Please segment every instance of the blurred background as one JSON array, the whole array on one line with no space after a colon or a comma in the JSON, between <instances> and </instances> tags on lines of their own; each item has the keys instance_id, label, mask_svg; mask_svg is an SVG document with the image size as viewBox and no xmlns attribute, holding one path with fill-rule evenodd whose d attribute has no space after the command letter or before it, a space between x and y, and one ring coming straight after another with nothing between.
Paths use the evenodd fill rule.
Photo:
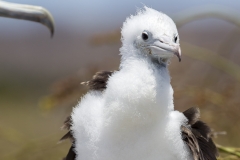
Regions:
<instances>
[{"instance_id":1,"label":"blurred background","mask_svg":"<svg viewBox=\"0 0 240 160\"><path fill-rule=\"evenodd\" d=\"M105 70L117 70L119 66L120 31L123 21L131 14L135 14L137 8L141 8L143 4L163 12L172 17L178 26L182 51L182 60L180 64L175 57L169 66L174 90L175 104L176 109L182 111L193 106L200 107L202 120L208 123L214 131L226 131L227 135L214 138L215 143L227 146L240 147L239 133L240 129L240 64L240 0L229 1L225 0L207 1L192 1L188 0L174 1L132 0L112 1L108 0L100 1L48 0L11 0L11 2L43 6L51 12L55 20L55 34L52 39L47 28L37 23L12 19L0 18L0 149L0 159L9 160L33 160L62 159L67 153L70 145L68 141L57 144L59 139L67 132L59 130L65 119L71 112L72 108L86 91L87 87L80 85L80 82L89 80L96 71Z\"/></svg>"}]
</instances>

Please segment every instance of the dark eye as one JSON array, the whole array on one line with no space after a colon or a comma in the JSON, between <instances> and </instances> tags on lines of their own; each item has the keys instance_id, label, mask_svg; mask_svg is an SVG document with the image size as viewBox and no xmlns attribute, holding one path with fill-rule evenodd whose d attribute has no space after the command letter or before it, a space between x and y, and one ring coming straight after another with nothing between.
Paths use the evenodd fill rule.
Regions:
<instances>
[{"instance_id":1,"label":"dark eye","mask_svg":"<svg viewBox=\"0 0 240 160\"><path fill-rule=\"evenodd\" d=\"M148 33L147 32L143 32L142 34L142 38L143 40L147 40L148 38Z\"/></svg>"},{"instance_id":2,"label":"dark eye","mask_svg":"<svg viewBox=\"0 0 240 160\"><path fill-rule=\"evenodd\" d=\"M174 41L176 43L178 39L178 36L175 36Z\"/></svg>"}]
</instances>

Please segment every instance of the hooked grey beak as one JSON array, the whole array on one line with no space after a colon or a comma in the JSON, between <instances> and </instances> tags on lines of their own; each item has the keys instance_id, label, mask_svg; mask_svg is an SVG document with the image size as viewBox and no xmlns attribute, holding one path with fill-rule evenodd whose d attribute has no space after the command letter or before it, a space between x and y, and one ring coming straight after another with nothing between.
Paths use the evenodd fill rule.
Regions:
<instances>
[{"instance_id":1,"label":"hooked grey beak","mask_svg":"<svg viewBox=\"0 0 240 160\"><path fill-rule=\"evenodd\" d=\"M169 37L165 36L159 39L155 39L154 41L150 46L149 44L149 48L153 51L152 52L159 54L161 54L162 57L167 57L171 56L168 54L173 54L177 56L179 60L180 63L181 59L181 49L179 44L173 42Z\"/></svg>"},{"instance_id":2,"label":"hooked grey beak","mask_svg":"<svg viewBox=\"0 0 240 160\"><path fill-rule=\"evenodd\" d=\"M38 22L46 26L50 30L51 34L52 37L54 33L54 21L52 16L47 10L43 8L38 6L34 6L28 5L17 4L6 2L0 1L0 16L4 17L20 19L27 20L31 21Z\"/></svg>"}]
</instances>

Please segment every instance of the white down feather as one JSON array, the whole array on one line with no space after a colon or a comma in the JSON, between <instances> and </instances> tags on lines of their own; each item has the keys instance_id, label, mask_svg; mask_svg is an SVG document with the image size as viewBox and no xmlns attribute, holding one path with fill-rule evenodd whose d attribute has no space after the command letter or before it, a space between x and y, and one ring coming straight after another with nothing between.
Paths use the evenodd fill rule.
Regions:
<instances>
[{"instance_id":1,"label":"white down feather","mask_svg":"<svg viewBox=\"0 0 240 160\"><path fill-rule=\"evenodd\" d=\"M136 21L135 28L138 28L138 23L144 25L143 20L148 17L147 22L155 21L153 28L157 26L155 19L156 17L162 20L167 20L166 27L173 25L172 30L177 29L170 18L163 14L150 8L145 7L144 10L139 11L136 15L127 19L122 29L122 39L123 45L120 50L122 57L119 71L115 72L109 79L106 90L102 92L98 91L90 91L85 95L74 109L72 115L73 124L71 129L75 140L75 151L77 155L76 160L184 160L191 159L188 149L181 137L180 126L187 121L184 115L178 111L174 111L173 100L173 90L170 83L170 77L166 66L158 65L154 64L150 59L142 54L131 45L135 34L130 31L126 31L126 28L131 28L133 24L132 21ZM166 32L173 32L167 30L166 28ZM124 34L133 34L131 36Z\"/></svg>"}]
</instances>

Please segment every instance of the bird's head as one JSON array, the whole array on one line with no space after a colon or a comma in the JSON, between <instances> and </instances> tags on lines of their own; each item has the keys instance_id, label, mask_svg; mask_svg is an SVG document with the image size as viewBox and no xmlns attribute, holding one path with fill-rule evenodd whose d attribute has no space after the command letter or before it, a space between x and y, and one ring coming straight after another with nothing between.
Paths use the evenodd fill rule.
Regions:
<instances>
[{"instance_id":1,"label":"bird's head","mask_svg":"<svg viewBox=\"0 0 240 160\"><path fill-rule=\"evenodd\" d=\"M178 57L179 61L181 61L181 51L179 41L179 37L177 29L175 24L171 18L164 14L148 7L144 7L144 9L138 11L136 15L128 17L124 23L122 29L122 39L123 47L130 46L137 50L138 50L137 54L142 54L147 56L154 60L157 60L157 62L166 63L169 59L175 55ZM128 54L127 52L123 54Z\"/></svg>"}]
</instances>

